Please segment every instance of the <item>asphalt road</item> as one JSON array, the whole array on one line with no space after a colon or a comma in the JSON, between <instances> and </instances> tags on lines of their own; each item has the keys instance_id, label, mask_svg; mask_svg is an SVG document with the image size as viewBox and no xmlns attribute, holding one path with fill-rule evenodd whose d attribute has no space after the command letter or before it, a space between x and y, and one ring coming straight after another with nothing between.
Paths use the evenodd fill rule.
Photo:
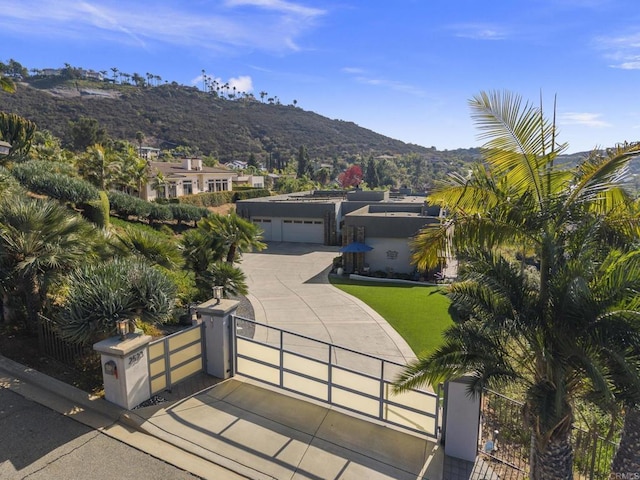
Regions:
<instances>
[{"instance_id":1,"label":"asphalt road","mask_svg":"<svg viewBox=\"0 0 640 480\"><path fill-rule=\"evenodd\" d=\"M197 477L120 442L5 388L0 388L0 479L7 480L27 479L32 480L96 480L113 479L118 480L197 479Z\"/></svg>"}]
</instances>

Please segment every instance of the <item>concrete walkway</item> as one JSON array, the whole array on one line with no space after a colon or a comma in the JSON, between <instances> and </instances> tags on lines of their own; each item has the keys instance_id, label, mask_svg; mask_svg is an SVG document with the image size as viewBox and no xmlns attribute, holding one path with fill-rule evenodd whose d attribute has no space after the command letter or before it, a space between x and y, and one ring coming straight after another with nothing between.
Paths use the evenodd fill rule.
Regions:
<instances>
[{"instance_id":1,"label":"concrete walkway","mask_svg":"<svg viewBox=\"0 0 640 480\"><path fill-rule=\"evenodd\" d=\"M268 243L268 249L261 252L244 254L240 267L246 274L250 293L249 298L255 310L255 320L273 326L399 363L403 364L416 357L403 338L377 313L361 301L332 286L327 280L334 256L340 256L339 247L331 247L314 244Z\"/></svg>"}]
</instances>

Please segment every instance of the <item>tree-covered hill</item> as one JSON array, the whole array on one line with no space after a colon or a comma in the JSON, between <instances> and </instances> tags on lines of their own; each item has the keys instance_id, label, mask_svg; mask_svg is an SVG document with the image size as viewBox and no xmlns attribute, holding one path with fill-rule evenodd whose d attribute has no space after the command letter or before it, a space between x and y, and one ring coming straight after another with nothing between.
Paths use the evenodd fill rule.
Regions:
<instances>
[{"instance_id":1,"label":"tree-covered hill","mask_svg":"<svg viewBox=\"0 0 640 480\"><path fill-rule=\"evenodd\" d=\"M70 143L70 122L77 122L81 117L95 118L112 138L125 139L135 143L137 132L143 132L145 145L169 148L181 145L197 149L203 154L215 156L224 162L234 159L246 160L251 153L260 158L270 154L292 157L300 146L304 145L312 158L322 161L359 155L402 155L411 154L426 155L434 152L430 149L386 137L347 121L333 120L295 106L276 103L265 103L253 97L245 97L231 99L209 94L192 87L170 84L144 88L132 85L117 85L82 80L59 82L41 82L33 81L19 83L15 94L0 93L0 110L15 113L35 122L39 129L46 129Z\"/></svg>"}]
</instances>

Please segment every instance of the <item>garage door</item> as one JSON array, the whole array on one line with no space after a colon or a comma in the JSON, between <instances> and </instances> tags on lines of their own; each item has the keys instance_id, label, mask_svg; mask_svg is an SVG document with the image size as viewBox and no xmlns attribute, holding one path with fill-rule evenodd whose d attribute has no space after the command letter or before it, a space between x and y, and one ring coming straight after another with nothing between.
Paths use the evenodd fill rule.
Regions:
<instances>
[{"instance_id":1,"label":"garage door","mask_svg":"<svg viewBox=\"0 0 640 480\"><path fill-rule=\"evenodd\" d=\"M324 221L317 219L283 219L282 228L282 241L287 242L310 243L324 243Z\"/></svg>"},{"instance_id":2,"label":"garage door","mask_svg":"<svg viewBox=\"0 0 640 480\"><path fill-rule=\"evenodd\" d=\"M272 234L272 223L271 219L263 218L252 218L253 223L263 230L263 241L273 241Z\"/></svg>"}]
</instances>

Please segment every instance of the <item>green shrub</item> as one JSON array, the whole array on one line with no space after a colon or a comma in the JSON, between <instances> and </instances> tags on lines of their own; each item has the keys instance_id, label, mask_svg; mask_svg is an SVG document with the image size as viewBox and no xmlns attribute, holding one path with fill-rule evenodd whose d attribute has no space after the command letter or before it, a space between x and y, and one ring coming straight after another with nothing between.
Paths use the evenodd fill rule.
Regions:
<instances>
[{"instance_id":1,"label":"green shrub","mask_svg":"<svg viewBox=\"0 0 640 480\"><path fill-rule=\"evenodd\" d=\"M208 216L209 211L205 208L193 205L187 204L168 204L174 219L179 223L184 222L196 222L202 218Z\"/></svg>"},{"instance_id":2,"label":"green shrub","mask_svg":"<svg viewBox=\"0 0 640 480\"><path fill-rule=\"evenodd\" d=\"M80 205L82 209L82 215L97 226L104 228L108 227L110 222L110 206L108 196L105 191L99 191L99 199L88 202Z\"/></svg>"},{"instance_id":3,"label":"green shrub","mask_svg":"<svg viewBox=\"0 0 640 480\"><path fill-rule=\"evenodd\" d=\"M145 219L149 217L151 213L152 204L146 201L122 192L112 191L108 193L108 198L111 206L111 210L119 216L124 217L134 216L140 219Z\"/></svg>"},{"instance_id":4,"label":"green shrub","mask_svg":"<svg viewBox=\"0 0 640 480\"><path fill-rule=\"evenodd\" d=\"M238 190L234 191L233 199L234 203L239 200L244 200L253 198L268 197L271 195L270 190L266 189L249 188L249 189Z\"/></svg>"},{"instance_id":5,"label":"green shrub","mask_svg":"<svg viewBox=\"0 0 640 480\"><path fill-rule=\"evenodd\" d=\"M150 203L150 212L148 217L150 221L156 221L158 222L169 221L173 219L172 211L169 205L163 205L154 203Z\"/></svg>"},{"instance_id":6,"label":"green shrub","mask_svg":"<svg viewBox=\"0 0 640 480\"><path fill-rule=\"evenodd\" d=\"M230 191L223 191L221 192L208 192L192 195L188 195L180 197L179 198L180 203L193 205L201 207L208 207L219 206L233 202L233 196L234 192Z\"/></svg>"},{"instance_id":7,"label":"green shrub","mask_svg":"<svg viewBox=\"0 0 640 480\"><path fill-rule=\"evenodd\" d=\"M70 166L62 163L38 161L34 160L15 165L10 173L26 188L35 193L48 196L64 202L81 203L87 203L99 198L98 190L92 185L84 180L69 175L73 172Z\"/></svg>"}]
</instances>

